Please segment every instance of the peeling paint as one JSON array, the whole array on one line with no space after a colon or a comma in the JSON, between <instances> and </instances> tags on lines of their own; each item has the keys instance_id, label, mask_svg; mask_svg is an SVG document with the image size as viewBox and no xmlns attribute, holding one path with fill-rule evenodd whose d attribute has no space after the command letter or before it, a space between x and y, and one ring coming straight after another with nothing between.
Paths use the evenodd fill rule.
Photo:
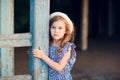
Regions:
<instances>
[{"instance_id":1,"label":"peeling paint","mask_svg":"<svg viewBox=\"0 0 120 80\"><path fill-rule=\"evenodd\" d=\"M10 0L11 6L10 10L11 16L11 18L9 19L13 20L14 18L14 0ZM13 24L12 25L14 28Z\"/></svg>"},{"instance_id":2,"label":"peeling paint","mask_svg":"<svg viewBox=\"0 0 120 80\"><path fill-rule=\"evenodd\" d=\"M0 68L3 68L4 67L1 63L0 66Z\"/></svg>"},{"instance_id":3,"label":"peeling paint","mask_svg":"<svg viewBox=\"0 0 120 80\"><path fill-rule=\"evenodd\" d=\"M31 11L31 15L32 15L30 19L31 19L30 21L31 25L35 24L33 25L35 26L30 26L32 27L33 30L32 30L29 32L33 32L34 28L36 28L35 33L13 34L14 24L14 0L2 0L1 4L3 4L7 3L8 5L9 6L0 7L1 8L3 9L2 11L3 11L2 14L4 17L1 17L0 15L0 24L2 24L2 26L0 26L0 29L2 29L0 35L0 47L2 47L0 51L0 59L2 60L0 66L1 69L0 76L8 76L6 77L0 77L0 80L32 80L32 76L34 77L34 80L47 80L48 78L48 66L43 63L42 61L38 60L35 59L35 61L31 63L34 63L29 65L32 66L34 65L34 67L30 68L31 72L33 70L34 75L31 76L31 75L13 75L14 73L14 55L14 47L33 46L37 47L40 46L39 44L41 44L41 46L43 46L44 51L45 49L46 54L48 54L48 47L49 43L48 42L49 38L47 33L46 35L46 31L48 31L49 21L49 16L46 17L46 15L49 15L49 4L48 6L49 0L30 0L31 4L30 2L31 5L30 5L32 9L30 9ZM32 59L34 58L30 58L30 61L34 60ZM39 31L42 34L38 35ZM43 38L43 39L39 37L40 36L44 37ZM33 43L31 42L35 40L37 40ZM41 15L43 19L42 21L41 19ZM5 19L1 21L1 18ZM6 12L4 9L8 9L7 10ZM42 42L45 41L45 43ZM32 34L33 36L30 35ZM9 12L9 16L8 14ZM34 22L33 20L34 18ZM46 25L47 23L47 27ZM30 53L29 55L31 55ZM36 11L38 12L35 12ZM5 35L2 35L3 34ZM3 72L5 73L2 73ZM10 76L11 75L13 76Z\"/></svg>"}]
</instances>

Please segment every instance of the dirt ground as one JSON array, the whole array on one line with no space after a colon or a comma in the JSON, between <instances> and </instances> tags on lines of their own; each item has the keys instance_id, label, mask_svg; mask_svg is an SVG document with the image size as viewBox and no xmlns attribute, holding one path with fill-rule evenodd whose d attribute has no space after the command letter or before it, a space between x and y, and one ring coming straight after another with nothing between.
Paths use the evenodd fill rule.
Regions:
<instances>
[{"instance_id":1,"label":"dirt ground","mask_svg":"<svg viewBox=\"0 0 120 80\"><path fill-rule=\"evenodd\" d=\"M77 57L76 62L71 72L72 76L73 76L73 80L120 80L120 40L118 39L112 39L100 38L96 38L94 39L90 39L88 43L88 50L84 51L78 51L77 49ZM25 74L29 73L29 47L24 47L26 48L20 47L22 48L15 48L15 74Z\"/></svg>"}]
</instances>

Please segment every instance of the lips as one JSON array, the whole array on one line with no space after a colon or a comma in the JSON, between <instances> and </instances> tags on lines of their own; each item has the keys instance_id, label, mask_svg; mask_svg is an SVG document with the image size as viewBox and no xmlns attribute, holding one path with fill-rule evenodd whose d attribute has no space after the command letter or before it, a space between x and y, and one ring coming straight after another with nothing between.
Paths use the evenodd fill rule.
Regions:
<instances>
[{"instance_id":1,"label":"lips","mask_svg":"<svg viewBox=\"0 0 120 80\"><path fill-rule=\"evenodd\" d=\"M53 34L54 36L58 36L58 34Z\"/></svg>"}]
</instances>

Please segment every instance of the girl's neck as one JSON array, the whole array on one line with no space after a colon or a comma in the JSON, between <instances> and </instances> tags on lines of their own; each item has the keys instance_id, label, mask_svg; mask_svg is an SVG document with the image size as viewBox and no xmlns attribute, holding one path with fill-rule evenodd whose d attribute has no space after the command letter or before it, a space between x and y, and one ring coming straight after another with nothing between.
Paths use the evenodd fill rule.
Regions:
<instances>
[{"instance_id":1,"label":"girl's neck","mask_svg":"<svg viewBox=\"0 0 120 80\"><path fill-rule=\"evenodd\" d=\"M53 40L52 45L56 46L60 46L60 41Z\"/></svg>"}]
</instances>

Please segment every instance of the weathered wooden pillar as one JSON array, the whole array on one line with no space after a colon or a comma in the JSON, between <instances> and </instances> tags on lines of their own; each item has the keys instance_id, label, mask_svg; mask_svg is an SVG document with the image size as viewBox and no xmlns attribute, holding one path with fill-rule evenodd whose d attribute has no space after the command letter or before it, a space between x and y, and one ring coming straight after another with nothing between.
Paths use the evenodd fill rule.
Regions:
<instances>
[{"instance_id":1,"label":"weathered wooden pillar","mask_svg":"<svg viewBox=\"0 0 120 80\"><path fill-rule=\"evenodd\" d=\"M114 14L113 8L113 4L112 0L109 0L109 15L108 16L109 20L108 18L109 22L108 25L109 23L108 30L108 36L111 37L114 33L114 19L113 12Z\"/></svg>"},{"instance_id":2,"label":"weathered wooden pillar","mask_svg":"<svg viewBox=\"0 0 120 80\"><path fill-rule=\"evenodd\" d=\"M82 34L82 38L81 42L82 40L81 44L81 48L82 50L86 50L88 45L88 0L82 0L83 4L82 2L83 7L82 5L83 9L82 7L82 30L81 28L82 32L81 30Z\"/></svg>"},{"instance_id":3,"label":"weathered wooden pillar","mask_svg":"<svg viewBox=\"0 0 120 80\"><path fill-rule=\"evenodd\" d=\"M14 19L13 15L14 17L14 0L0 0L0 35L11 34L15 33L14 32L14 23L13 20L14 22L13 18ZM4 48L0 48L0 76L12 76L14 73L14 48L12 47L2 47Z\"/></svg>"},{"instance_id":4,"label":"weathered wooden pillar","mask_svg":"<svg viewBox=\"0 0 120 80\"><path fill-rule=\"evenodd\" d=\"M33 49L32 48L39 49L40 45L46 54L47 55L48 55L49 47L49 0L30 0L30 30L32 34L32 46L31 51ZM41 59L35 58L33 57L32 52L30 54L30 72L33 77L33 80L48 80L48 67Z\"/></svg>"}]
</instances>

